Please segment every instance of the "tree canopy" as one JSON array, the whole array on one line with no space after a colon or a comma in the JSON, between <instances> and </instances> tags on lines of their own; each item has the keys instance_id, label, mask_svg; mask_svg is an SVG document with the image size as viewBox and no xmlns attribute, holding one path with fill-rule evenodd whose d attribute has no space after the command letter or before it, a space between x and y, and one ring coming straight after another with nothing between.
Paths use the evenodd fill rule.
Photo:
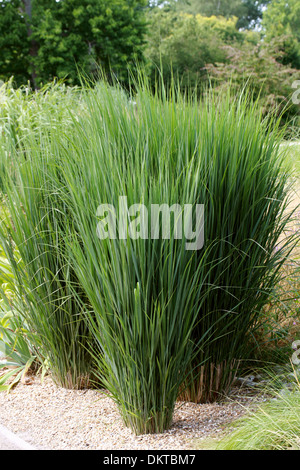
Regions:
<instances>
[{"instance_id":1,"label":"tree canopy","mask_svg":"<svg viewBox=\"0 0 300 470\"><path fill-rule=\"evenodd\" d=\"M277 43L281 43L281 48L284 52L283 64L290 64L296 68L300 68L300 4L299 0L272 0L265 12L263 16L263 25L265 32L265 41L270 42L276 40Z\"/></svg>"},{"instance_id":2,"label":"tree canopy","mask_svg":"<svg viewBox=\"0 0 300 470\"><path fill-rule=\"evenodd\" d=\"M226 18L235 17L238 19L236 24L237 28L251 28L257 25L258 22L262 19L263 9L271 0L176 0L175 5L176 10L194 14L200 14L204 16L222 16Z\"/></svg>"},{"instance_id":3,"label":"tree canopy","mask_svg":"<svg viewBox=\"0 0 300 470\"><path fill-rule=\"evenodd\" d=\"M144 63L152 84L157 79L157 69L162 66L164 79L169 83L174 75L185 89L196 84L199 91L208 80L216 86L226 85L231 78L239 85L251 76L252 87L257 95L263 85L264 108L268 109L277 103L286 101L291 90L291 84L299 77L300 61L300 0L86 0L0 0L0 79L7 81L13 75L16 86L29 82L35 89L56 77L66 79L67 84L73 85L79 83L78 70L89 76L96 76L99 65L106 74L112 72L123 84L128 78L128 66Z\"/></svg>"},{"instance_id":4,"label":"tree canopy","mask_svg":"<svg viewBox=\"0 0 300 470\"><path fill-rule=\"evenodd\" d=\"M35 86L56 76L60 78L67 77L69 83L76 83L78 75L78 69L83 69L88 73L93 73L96 63L100 65L107 70L111 68L118 78L124 80L126 73L126 66L136 61L141 61L143 57L144 36L146 29L145 9L147 5L147 0L1 0L0 5L0 76L14 75L17 82L21 82L25 79L30 80Z\"/></svg>"}]
</instances>

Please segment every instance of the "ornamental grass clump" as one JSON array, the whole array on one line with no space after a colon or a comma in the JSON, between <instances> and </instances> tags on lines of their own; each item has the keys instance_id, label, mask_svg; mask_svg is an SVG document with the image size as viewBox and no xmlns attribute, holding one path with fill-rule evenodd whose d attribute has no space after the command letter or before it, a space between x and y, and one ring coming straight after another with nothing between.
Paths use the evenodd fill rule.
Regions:
<instances>
[{"instance_id":1,"label":"ornamental grass clump","mask_svg":"<svg viewBox=\"0 0 300 470\"><path fill-rule=\"evenodd\" d=\"M185 98L175 86L167 93L163 88L151 94L144 83L136 86L136 95L127 100L122 89L103 84L86 95L86 107L90 112L75 124L73 134L60 145L61 168L65 182L64 197L71 214L69 249L79 281L91 304L87 317L97 345L94 352L100 379L118 404L124 420L137 434L162 431L170 426L176 398L198 402L215 401L230 390L239 365L244 358L249 358L253 334L260 324L262 310L272 294L279 277L279 270L290 248L290 239L277 246L289 219L286 209L288 202L287 175L283 173L278 124L272 119L263 119L259 107L246 92L235 98L229 94L218 98L212 93L201 102L195 97ZM179 239L175 234L174 221L169 239L142 236L141 213L135 208L141 204L149 209L152 204L204 206L204 247L191 251L186 250L186 238ZM135 207L134 213L128 211L126 232L119 236L118 227L101 240L97 235L97 227L103 215L98 212L99 205L108 203L106 222L119 206L120 197L126 198L127 207ZM129 235L133 222L135 237ZM148 227L152 223L147 211ZM160 234L164 227L160 219Z\"/></svg>"},{"instance_id":2,"label":"ornamental grass clump","mask_svg":"<svg viewBox=\"0 0 300 470\"><path fill-rule=\"evenodd\" d=\"M166 121L170 126L170 118L176 111L172 104L153 98L143 89L142 103L134 105L127 100L123 106L119 105L124 99L123 91L104 86L87 94L89 118L80 120L73 134L61 147L62 176L66 183L64 194L66 204L72 212L68 238L70 253L76 274L91 304L91 310L87 312L88 322L97 344L94 355L98 368L98 377L117 403L125 423L137 434L162 432L171 425L174 408L180 385L193 355L194 345L190 338L201 300L200 293L207 274L196 261L195 252L185 250L185 239L176 239L173 232L169 239L145 237L130 238L128 226L122 239L114 238L98 239L97 228L99 221L98 208L100 204L108 204L118 208L120 196L126 196L128 206L141 203L148 207L152 204L174 204L181 201L194 204L197 199L197 178L192 170L199 164L180 160L187 142L182 142L180 149L173 148L174 167L170 163L170 145L175 145L163 136L164 129L159 132L159 111L166 113ZM73 231L73 223L78 231ZM132 222L129 216L128 225Z\"/></svg>"},{"instance_id":3,"label":"ornamental grass clump","mask_svg":"<svg viewBox=\"0 0 300 470\"><path fill-rule=\"evenodd\" d=\"M82 307L74 295L74 291L84 297L73 270L71 261L67 259L62 230L69 211L60 195L61 182L58 175L53 186L53 174L61 172L56 164L56 133L63 130L57 124L52 107L44 106L43 111L45 126L31 128L29 122L27 132L19 135L18 144L14 142L15 136L11 136L9 157L12 169L6 173L3 182L3 205L5 212L2 217L0 233L2 247L11 266L14 278L12 298L10 302L15 313L27 326L31 335L39 338L38 355L50 369L54 380L58 385L68 388L81 388L89 385L91 370L91 357L87 346L90 338L82 312ZM65 123L71 126L72 120L69 116Z\"/></svg>"},{"instance_id":4,"label":"ornamental grass clump","mask_svg":"<svg viewBox=\"0 0 300 470\"><path fill-rule=\"evenodd\" d=\"M274 293L274 288L281 276L280 269L298 238L285 232L292 213L288 210L290 186L289 175L283 170L285 155L279 150L282 133L278 130L279 122L270 117L263 120L261 109L246 93L239 96L216 99L212 93L201 109L197 130L199 138L197 152L205 185L197 187L205 206L205 246L212 246L211 252L197 252L198 261L214 267L207 275L207 286L212 289L199 310L198 321L192 336L196 340L212 325L216 325L205 350L200 350L191 368L190 383L180 396L184 399L199 402L216 401L230 390L236 374L243 360L251 357L256 331L262 324L262 311Z\"/></svg>"},{"instance_id":5,"label":"ornamental grass clump","mask_svg":"<svg viewBox=\"0 0 300 470\"><path fill-rule=\"evenodd\" d=\"M142 79L130 96L117 84L110 86L103 81L82 92L84 113L70 112L71 119L64 129L51 126L39 134L33 133L22 140L22 148L15 152L13 178L6 181L6 201L11 221L2 226L3 245L15 268L19 297L24 300L27 324L40 335L43 348L58 384L79 386L92 371L116 402L124 421L136 434L161 432L170 427L177 398L198 402L215 401L230 389L240 363L250 356L254 331L261 326L263 309L272 294L279 277L279 270L291 247L290 237L277 246L289 220L287 176L283 169L278 122L263 118L258 106L246 92L234 97L229 94L217 97L211 92L201 100L191 93L187 99L174 85L167 92L161 85L153 93ZM18 248L23 264L21 270L14 262L14 245ZM152 207L161 208L153 230ZM197 207L204 207L203 218L197 219ZM161 214L166 207L170 209L169 219ZM177 220L185 221L180 231ZM197 243L193 245L192 231ZM192 230L185 230L190 223Z\"/></svg>"}]
</instances>

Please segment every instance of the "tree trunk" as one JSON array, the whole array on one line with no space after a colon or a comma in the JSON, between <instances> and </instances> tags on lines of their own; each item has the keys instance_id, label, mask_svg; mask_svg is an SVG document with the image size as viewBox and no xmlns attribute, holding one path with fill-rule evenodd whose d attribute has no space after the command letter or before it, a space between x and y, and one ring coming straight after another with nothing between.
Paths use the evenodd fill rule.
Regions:
<instances>
[{"instance_id":1,"label":"tree trunk","mask_svg":"<svg viewBox=\"0 0 300 470\"><path fill-rule=\"evenodd\" d=\"M23 8L22 7L22 12L25 16L25 20L27 27L27 34L30 41L30 48L29 53L31 58L30 62L31 72L31 80L33 85L36 90L37 88L37 76L34 61L33 59L37 56L38 50L38 43L33 39L31 39L32 33L31 25L32 13L32 0L22 0Z\"/></svg>"}]
</instances>

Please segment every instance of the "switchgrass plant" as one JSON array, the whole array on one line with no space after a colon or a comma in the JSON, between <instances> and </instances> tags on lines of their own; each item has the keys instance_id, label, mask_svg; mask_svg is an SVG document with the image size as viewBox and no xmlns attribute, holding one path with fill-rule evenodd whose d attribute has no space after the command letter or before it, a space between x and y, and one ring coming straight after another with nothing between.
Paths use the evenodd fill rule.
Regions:
<instances>
[{"instance_id":1,"label":"switchgrass plant","mask_svg":"<svg viewBox=\"0 0 300 470\"><path fill-rule=\"evenodd\" d=\"M200 402L217 400L229 391L238 369L244 359L251 357L257 329L262 326L262 310L275 294L275 288L281 276L280 270L299 236L285 232L292 214L288 209L291 184L288 173L284 171L285 156L280 148L281 134L278 129L279 122L270 117L264 120L259 108L246 94L234 98L226 97L219 101L212 95L202 108L198 126L199 138L199 158L202 163L202 174L206 174L204 185L199 189L206 208L205 228L207 245L211 244L214 248L206 262L221 260L208 275L207 284L213 288L202 306L193 337L198 338L210 325L215 324L214 335L205 349L200 351L191 371L191 385L181 397ZM198 368L205 358L210 359ZM197 256L202 263L201 251Z\"/></svg>"},{"instance_id":2,"label":"switchgrass plant","mask_svg":"<svg viewBox=\"0 0 300 470\"><path fill-rule=\"evenodd\" d=\"M59 143L66 205L72 214L68 230L70 254L76 274L91 304L92 315L87 314L98 348L95 354L101 379L116 401L125 421L136 433L159 432L170 425L177 393L182 398L198 402L216 400L230 389L238 366L245 357L249 357L250 340L260 323L262 309L268 301L280 276L279 270L290 249L290 238L277 245L291 215L285 212L288 201L287 175L283 173L278 121L263 119L259 107L246 92L239 97L225 96L217 99L212 93L203 103L192 97L186 99L175 86L166 92L163 88L151 94L144 82L136 85L136 95L125 101L122 89L102 83L97 90L86 94L89 115L75 123L74 132ZM118 209L119 196L126 196L128 205L143 204L148 208L152 204L204 204L205 245L200 251L185 251L185 238L179 240L172 234L169 240L138 237L130 238L128 229L125 236L98 240L96 228L100 218L97 214L98 204L109 204ZM132 222L132 217L128 215L128 227Z\"/></svg>"},{"instance_id":3,"label":"switchgrass plant","mask_svg":"<svg viewBox=\"0 0 300 470\"><path fill-rule=\"evenodd\" d=\"M11 158L13 165L13 172L7 174L4 183L4 203L6 211L2 217L0 234L3 250L10 263L14 279L12 287L13 296L10 302L17 316L28 325L29 332L39 337L38 354L49 366L54 380L58 385L68 388L81 388L89 385L91 366L91 357L87 348L89 337L82 314L82 309L72 291L80 292L71 264L66 257L60 227L64 225L67 209L59 195L59 186L53 187L49 176L50 172L59 172L55 159L55 141L49 141L50 125L46 132L38 135L35 131L22 138L22 147L12 145ZM4 279L6 272L2 272Z\"/></svg>"},{"instance_id":4,"label":"switchgrass plant","mask_svg":"<svg viewBox=\"0 0 300 470\"><path fill-rule=\"evenodd\" d=\"M70 254L80 282L91 303L92 313L87 312L88 321L97 343L94 355L98 368L99 378L117 403L125 423L137 434L162 432L170 426L179 388L192 357L194 346L190 339L193 326L196 321L201 289L206 273L197 262L194 252L185 250L185 240L176 240L173 234L170 239L130 238L127 229L125 238L99 240L96 232L98 220L97 209L100 203L109 203L118 207L120 195L126 195L129 204L174 203L182 201L195 203L197 190L196 178L192 170L183 171L185 165L189 166L189 162L176 162L177 156L174 150L174 168L169 161L169 149L164 149L164 143L157 143L156 153L152 154L152 145L156 130L149 137L150 127L145 120L152 120L160 102L152 102L152 98L144 92L145 114L138 115L137 108L128 101L122 108L118 105L123 99L123 91L104 86L95 93L89 93L87 97L90 117L80 122L71 138L61 146L61 156L63 177L66 182L65 192L66 204L72 210L71 223L68 229ZM72 223L78 228L75 234ZM162 112L166 104L161 103ZM157 139L163 138L158 132Z\"/></svg>"},{"instance_id":5,"label":"switchgrass plant","mask_svg":"<svg viewBox=\"0 0 300 470\"><path fill-rule=\"evenodd\" d=\"M291 215L286 214L288 187L287 176L283 171L279 124L272 118L264 120L258 106L245 91L239 96L216 97L212 92L202 101L191 94L186 98L174 84L169 91L159 86L153 94L142 78L134 87L136 93L128 97L118 85L110 86L103 81L83 94L85 114L70 113L71 119L67 128L47 127L47 132L30 133L14 156L14 178L5 181L6 203L11 217L2 230L3 246L15 270L16 284L29 324L39 334L54 375L59 384L77 386L90 370L90 355L92 355L99 379L116 401L125 423L137 434L163 431L170 426L177 397L200 402L216 400L230 389L239 363L250 354L250 340L261 322L261 312L274 290L281 266L291 247L291 237L277 245ZM163 219L159 219L159 238L143 233L140 203L149 208L153 204L204 206L205 245L199 250L186 250L187 234L177 237L174 217L170 222L170 237L163 238ZM120 196L126 197L128 207L136 203L134 213L127 212L125 233L117 227L115 236L99 239L98 224L103 221L98 209L102 203L118 210ZM14 261L13 250L16 245L25 267L21 270ZM149 209L142 222L151 225Z\"/></svg>"}]
</instances>

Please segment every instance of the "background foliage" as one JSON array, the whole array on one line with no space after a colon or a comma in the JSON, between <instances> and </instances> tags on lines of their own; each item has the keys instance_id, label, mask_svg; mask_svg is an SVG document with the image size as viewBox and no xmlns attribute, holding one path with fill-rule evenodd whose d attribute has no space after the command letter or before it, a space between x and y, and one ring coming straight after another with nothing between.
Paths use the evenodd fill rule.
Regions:
<instances>
[{"instance_id":1,"label":"background foliage","mask_svg":"<svg viewBox=\"0 0 300 470\"><path fill-rule=\"evenodd\" d=\"M68 78L68 82L72 84L78 82L78 68L83 69L89 74L94 72L95 62L108 71L110 65L123 79L126 74L126 66L134 61L142 59L143 38L146 26L144 14L145 0L65 0L61 1L51 0L2 0L0 4L0 44L1 48L0 59L0 77L7 79L13 74L18 85L30 80L34 86L47 82L55 76L59 78Z\"/></svg>"}]
</instances>

